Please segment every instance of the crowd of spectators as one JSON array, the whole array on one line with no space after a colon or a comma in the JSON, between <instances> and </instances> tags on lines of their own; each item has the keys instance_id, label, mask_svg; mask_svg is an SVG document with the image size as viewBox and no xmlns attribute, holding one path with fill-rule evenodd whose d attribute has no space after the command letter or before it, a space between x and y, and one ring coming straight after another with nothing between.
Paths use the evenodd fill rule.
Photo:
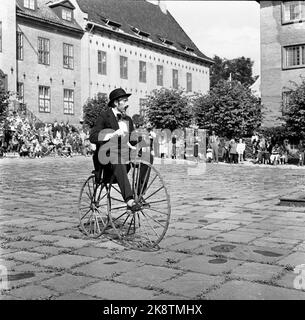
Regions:
<instances>
[{"instance_id":1,"label":"crowd of spectators","mask_svg":"<svg viewBox=\"0 0 305 320\"><path fill-rule=\"evenodd\" d=\"M33 124L26 118L22 118L17 112L12 112L6 120L5 127L0 127L0 157L2 157L9 153L23 157L39 158L51 154L55 156L67 157L71 157L76 154L81 154L87 156L91 155L94 147L89 141L89 137L88 133L82 129L77 129L68 123L54 121L53 123L39 123Z\"/></svg>"}]
</instances>

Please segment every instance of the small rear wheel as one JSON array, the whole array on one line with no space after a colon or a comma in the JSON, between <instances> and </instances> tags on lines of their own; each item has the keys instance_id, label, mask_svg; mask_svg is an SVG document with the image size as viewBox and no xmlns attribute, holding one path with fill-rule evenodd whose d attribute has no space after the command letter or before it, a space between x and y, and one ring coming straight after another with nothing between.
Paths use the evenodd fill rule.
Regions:
<instances>
[{"instance_id":1,"label":"small rear wheel","mask_svg":"<svg viewBox=\"0 0 305 320\"><path fill-rule=\"evenodd\" d=\"M110 221L108 213L108 187L102 183L103 184L97 184L95 181L95 176L91 175L85 182L82 187L80 193L78 204L78 210L80 222L79 226L83 233L92 238L97 238L102 235L108 226Z\"/></svg>"}]
</instances>

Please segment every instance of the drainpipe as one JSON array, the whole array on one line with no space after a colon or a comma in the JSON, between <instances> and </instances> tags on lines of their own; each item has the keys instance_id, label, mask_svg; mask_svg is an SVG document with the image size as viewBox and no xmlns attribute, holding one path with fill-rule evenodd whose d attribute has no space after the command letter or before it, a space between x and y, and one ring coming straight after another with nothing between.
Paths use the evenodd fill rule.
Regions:
<instances>
[{"instance_id":1,"label":"drainpipe","mask_svg":"<svg viewBox=\"0 0 305 320\"><path fill-rule=\"evenodd\" d=\"M88 69L89 85L89 98L91 98L91 67L90 50L90 40L91 40L90 38L92 34L92 31L94 27L93 23L89 32L89 36L88 53Z\"/></svg>"}]
</instances>

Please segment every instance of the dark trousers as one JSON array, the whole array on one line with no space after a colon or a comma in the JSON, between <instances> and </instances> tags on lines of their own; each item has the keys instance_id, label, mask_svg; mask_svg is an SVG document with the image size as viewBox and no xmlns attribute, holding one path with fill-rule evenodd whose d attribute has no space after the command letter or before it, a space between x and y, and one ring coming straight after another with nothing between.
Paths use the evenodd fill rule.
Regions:
<instances>
[{"instance_id":1,"label":"dark trousers","mask_svg":"<svg viewBox=\"0 0 305 320\"><path fill-rule=\"evenodd\" d=\"M218 164L218 146L217 144L213 144L211 145L212 149L213 157L213 161L216 161Z\"/></svg>"},{"instance_id":2,"label":"dark trousers","mask_svg":"<svg viewBox=\"0 0 305 320\"><path fill-rule=\"evenodd\" d=\"M234 154L230 153L230 163L238 163L238 154Z\"/></svg>"}]
</instances>

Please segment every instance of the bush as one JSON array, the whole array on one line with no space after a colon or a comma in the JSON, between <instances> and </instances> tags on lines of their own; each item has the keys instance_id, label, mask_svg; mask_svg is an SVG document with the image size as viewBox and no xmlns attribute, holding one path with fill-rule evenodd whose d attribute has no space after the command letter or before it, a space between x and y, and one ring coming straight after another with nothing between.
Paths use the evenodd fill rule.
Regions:
<instances>
[{"instance_id":1,"label":"bush","mask_svg":"<svg viewBox=\"0 0 305 320\"><path fill-rule=\"evenodd\" d=\"M101 114L102 112L107 110L108 108L108 99L105 94L99 93L93 98L92 99L88 99L86 103L83 107L83 117L84 125L89 127L90 128L94 127L95 124L97 119Z\"/></svg>"}]
</instances>

